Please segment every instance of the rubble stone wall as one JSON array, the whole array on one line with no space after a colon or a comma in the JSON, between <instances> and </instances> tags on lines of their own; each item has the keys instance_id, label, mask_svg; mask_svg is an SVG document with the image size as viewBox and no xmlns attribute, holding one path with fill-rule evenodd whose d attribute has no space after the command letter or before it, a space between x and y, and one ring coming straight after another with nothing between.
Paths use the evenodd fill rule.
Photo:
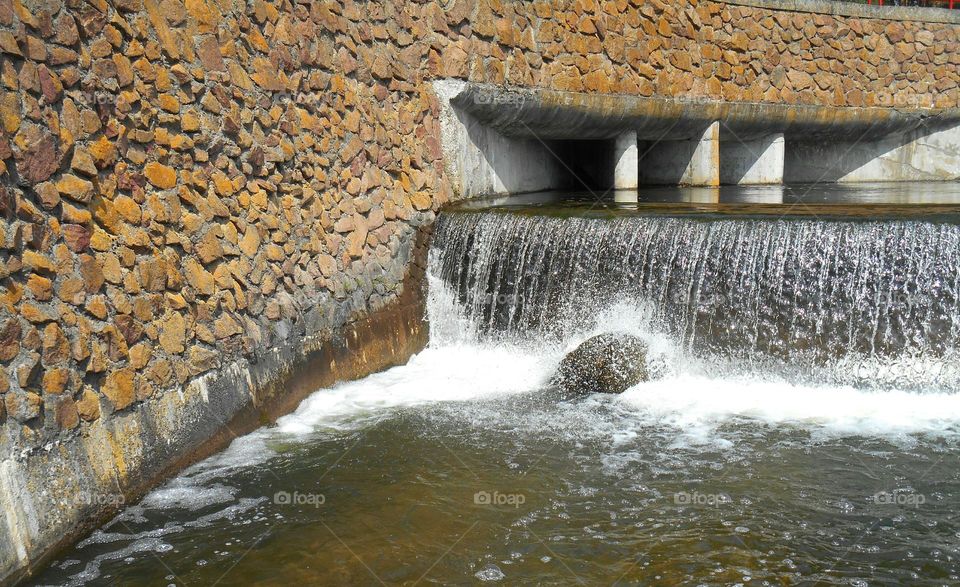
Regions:
<instances>
[{"instance_id":1,"label":"rubble stone wall","mask_svg":"<svg viewBox=\"0 0 960 587\"><path fill-rule=\"evenodd\" d=\"M202 376L319 333L333 336L360 317L389 309L402 293L416 233L444 203L457 197L446 181L439 139L439 105L429 82L442 78L580 92L836 106L958 107L960 25L812 14L697 0L373 0L367 1L247 0L0 0L0 459L10 471L53 445L88 436L146 402L160 402ZM0 577L52 546L8 515L6 531L18 544L0 543ZM78 523L78 515L65 510L59 523L67 530ZM121 450L118 460L103 467L125 471Z\"/></svg>"}]
</instances>

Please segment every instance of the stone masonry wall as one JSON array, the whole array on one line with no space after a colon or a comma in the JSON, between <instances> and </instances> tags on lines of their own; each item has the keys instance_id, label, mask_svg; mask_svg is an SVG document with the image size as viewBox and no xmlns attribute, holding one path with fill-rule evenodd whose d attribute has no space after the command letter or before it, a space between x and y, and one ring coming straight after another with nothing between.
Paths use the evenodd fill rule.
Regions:
<instances>
[{"instance_id":1,"label":"stone masonry wall","mask_svg":"<svg viewBox=\"0 0 960 587\"><path fill-rule=\"evenodd\" d=\"M427 82L441 78L582 92L843 106L958 107L960 26L806 14L704 1L618 0L267 1L252 0L0 0L0 364L0 459L27 458L32 450L86 431L120 412L178 389L193 378L237 358L251 358L297 336L329 331L398 297L414 232L452 197L441 158L437 102Z\"/></svg>"}]
</instances>

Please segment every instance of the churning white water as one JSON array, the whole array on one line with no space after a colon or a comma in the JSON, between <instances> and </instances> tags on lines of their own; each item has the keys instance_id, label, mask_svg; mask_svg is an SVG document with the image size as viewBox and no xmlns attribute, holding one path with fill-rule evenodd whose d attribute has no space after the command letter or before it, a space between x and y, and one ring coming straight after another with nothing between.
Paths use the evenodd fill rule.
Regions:
<instances>
[{"instance_id":1,"label":"churning white water","mask_svg":"<svg viewBox=\"0 0 960 587\"><path fill-rule=\"evenodd\" d=\"M358 427L410 406L532 392L544 388L563 355L594 333L627 331L649 342L651 370L657 378L606 400L634 413L637 427L652 423L672 426L689 436L704 434L731 420L745 418L761 423L794 425L842 435L898 435L916 432L951 434L960 429L960 395L954 392L958 379L955 343L960 326L960 227L916 222L767 221L658 218L553 218L486 212L441 215L430 255L428 305L431 345L405 365L316 393L269 432L284 435L308 434L320 427Z\"/></svg>"},{"instance_id":2,"label":"churning white water","mask_svg":"<svg viewBox=\"0 0 960 587\"><path fill-rule=\"evenodd\" d=\"M895 222L866 223L813 220L768 221L659 218L596 219L535 217L494 212L441 215L430 255L428 305L431 345L403 366L315 393L292 414L280 419L269 434L294 435L312 433L317 427L354 428L409 406L531 392L545 387L562 356L594 333L627 331L649 342L651 370L658 378L608 400L634 411L638 425L655 421L692 432L711 429L733 418L748 418L767 423L787 423L845 434L954 433L960 422L960 394L953 393L959 377L955 346L960 325L960 228L947 224Z\"/></svg>"}]
</instances>

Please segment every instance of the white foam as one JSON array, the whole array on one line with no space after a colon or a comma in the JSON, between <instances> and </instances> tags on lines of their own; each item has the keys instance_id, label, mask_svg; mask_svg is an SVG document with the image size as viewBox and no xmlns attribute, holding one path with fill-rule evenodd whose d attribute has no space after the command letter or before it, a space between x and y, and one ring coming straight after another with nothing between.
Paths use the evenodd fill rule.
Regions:
<instances>
[{"instance_id":1,"label":"white foam","mask_svg":"<svg viewBox=\"0 0 960 587\"><path fill-rule=\"evenodd\" d=\"M302 402L295 412L278 420L275 432L293 435L311 433L319 427L352 428L390 413L395 409L439 401L461 401L506 394L522 393L540 388L549 377L559 359L554 355L539 355L523 348L504 345L489 347L477 345L453 345L437 348L428 348L412 358L408 363L357 381L343 383L315 393Z\"/></svg>"},{"instance_id":2,"label":"white foam","mask_svg":"<svg viewBox=\"0 0 960 587\"><path fill-rule=\"evenodd\" d=\"M219 484L214 484L210 486L201 486L190 478L178 477L162 487L148 494L143 501L142 506L149 509L187 509L193 511L197 511L216 504L233 502L237 489Z\"/></svg>"},{"instance_id":3,"label":"white foam","mask_svg":"<svg viewBox=\"0 0 960 587\"><path fill-rule=\"evenodd\" d=\"M681 375L661 380L644 383L627 390L617 401L640 411L641 415L694 434L707 432L736 419L747 419L771 425L793 425L840 435L893 435L917 433L954 434L960 431L960 394L946 393L917 393L894 390L872 391L846 387L812 387L774 380L742 379L717 379L692 375Z\"/></svg>"}]
</instances>

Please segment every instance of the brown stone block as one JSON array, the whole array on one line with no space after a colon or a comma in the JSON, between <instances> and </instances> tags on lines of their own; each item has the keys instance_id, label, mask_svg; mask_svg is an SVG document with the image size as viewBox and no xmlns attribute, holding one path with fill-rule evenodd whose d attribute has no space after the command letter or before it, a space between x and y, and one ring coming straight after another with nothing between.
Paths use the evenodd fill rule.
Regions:
<instances>
[{"instance_id":1,"label":"brown stone block","mask_svg":"<svg viewBox=\"0 0 960 587\"><path fill-rule=\"evenodd\" d=\"M161 319L160 326L159 342L164 351L171 354L178 354L184 351L187 338L186 331L186 322L181 314L177 312L169 312Z\"/></svg>"},{"instance_id":2,"label":"brown stone block","mask_svg":"<svg viewBox=\"0 0 960 587\"><path fill-rule=\"evenodd\" d=\"M20 351L21 336L22 330L19 320L15 317L11 317L4 321L0 327L0 361L9 361L16 357Z\"/></svg>"},{"instance_id":3,"label":"brown stone block","mask_svg":"<svg viewBox=\"0 0 960 587\"><path fill-rule=\"evenodd\" d=\"M37 274L30 274L26 283L26 287L31 293L34 299L38 301L49 301L53 295L52 280Z\"/></svg>"},{"instance_id":4,"label":"brown stone block","mask_svg":"<svg viewBox=\"0 0 960 587\"><path fill-rule=\"evenodd\" d=\"M59 394L65 391L70 379L70 371L65 368L54 368L46 371L42 378L42 388L44 393L51 394Z\"/></svg>"},{"instance_id":5,"label":"brown stone block","mask_svg":"<svg viewBox=\"0 0 960 587\"><path fill-rule=\"evenodd\" d=\"M121 220L115 209L113 202L103 197L97 196L91 202L91 208L93 219L104 229L114 235L120 234L122 230L122 225ZM85 223L79 219L73 219L72 221L79 224Z\"/></svg>"},{"instance_id":6,"label":"brown stone block","mask_svg":"<svg viewBox=\"0 0 960 587\"><path fill-rule=\"evenodd\" d=\"M14 138L14 155L20 175L30 186L49 179L57 170L60 164L60 156L56 137L45 129L35 125L22 127Z\"/></svg>"},{"instance_id":7,"label":"brown stone block","mask_svg":"<svg viewBox=\"0 0 960 587\"><path fill-rule=\"evenodd\" d=\"M84 309L91 315L100 320L106 319L108 312L105 296L100 295L88 297Z\"/></svg>"},{"instance_id":8,"label":"brown stone block","mask_svg":"<svg viewBox=\"0 0 960 587\"><path fill-rule=\"evenodd\" d=\"M89 181L71 174L63 174L59 180L55 184L58 191L61 195L84 204L89 203L93 197L94 187L93 183Z\"/></svg>"},{"instance_id":9,"label":"brown stone block","mask_svg":"<svg viewBox=\"0 0 960 587\"><path fill-rule=\"evenodd\" d=\"M60 364L69 360L70 354L70 347L69 342L60 326L56 323L46 324L43 332L42 345L42 356L44 364L49 366Z\"/></svg>"},{"instance_id":10,"label":"brown stone block","mask_svg":"<svg viewBox=\"0 0 960 587\"><path fill-rule=\"evenodd\" d=\"M70 430L75 428L79 425L80 419L79 411L76 403L72 397L67 396L57 399L55 406L55 419L58 427L62 430Z\"/></svg>"},{"instance_id":11,"label":"brown stone block","mask_svg":"<svg viewBox=\"0 0 960 587\"><path fill-rule=\"evenodd\" d=\"M63 239L69 249L75 252L82 252L88 248L92 233L91 229L86 226L75 224L64 224L60 227Z\"/></svg>"},{"instance_id":12,"label":"brown stone block","mask_svg":"<svg viewBox=\"0 0 960 587\"><path fill-rule=\"evenodd\" d=\"M144 169L144 173L147 179L151 184L160 189L170 189L176 186L177 182L177 177L176 172L173 168L157 162L149 162Z\"/></svg>"},{"instance_id":13,"label":"brown stone block","mask_svg":"<svg viewBox=\"0 0 960 587\"><path fill-rule=\"evenodd\" d=\"M134 374L132 370L128 368L124 368L108 373L100 390L111 403L115 411L122 410L132 404L135 398L134 389Z\"/></svg>"},{"instance_id":14,"label":"brown stone block","mask_svg":"<svg viewBox=\"0 0 960 587\"><path fill-rule=\"evenodd\" d=\"M32 271L46 273L52 273L56 270L54 264L47 255L28 249L22 252L21 259L23 267Z\"/></svg>"},{"instance_id":15,"label":"brown stone block","mask_svg":"<svg viewBox=\"0 0 960 587\"><path fill-rule=\"evenodd\" d=\"M104 278L100 262L94 256L87 254L81 254L79 257L79 269L80 275L83 280L86 292L92 294L98 292L104 283Z\"/></svg>"},{"instance_id":16,"label":"brown stone block","mask_svg":"<svg viewBox=\"0 0 960 587\"><path fill-rule=\"evenodd\" d=\"M89 388L85 388L81 395L80 400L76 402L76 407L79 415L82 420L89 422L97 420L100 416L100 402L99 398L95 392Z\"/></svg>"},{"instance_id":17,"label":"brown stone block","mask_svg":"<svg viewBox=\"0 0 960 587\"><path fill-rule=\"evenodd\" d=\"M40 372L40 356L37 352L27 351L24 355L15 369L18 384L23 389L27 389L33 387Z\"/></svg>"},{"instance_id":18,"label":"brown stone block","mask_svg":"<svg viewBox=\"0 0 960 587\"><path fill-rule=\"evenodd\" d=\"M65 302L76 305L82 304L85 299L84 283L81 279L69 278L62 281L57 288L57 294L58 298Z\"/></svg>"},{"instance_id":19,"label":"brown stone block","mask_svg":"<svg viewBox=\"0 0 960 587\"><path fill-rule=\"evenodd\" d=\"M9 392L3 395L6 412L8 416L20 422L26 422L39 416L43 405L43 400L37 393L29 392Z\"/></svg>"}]
</instances>

